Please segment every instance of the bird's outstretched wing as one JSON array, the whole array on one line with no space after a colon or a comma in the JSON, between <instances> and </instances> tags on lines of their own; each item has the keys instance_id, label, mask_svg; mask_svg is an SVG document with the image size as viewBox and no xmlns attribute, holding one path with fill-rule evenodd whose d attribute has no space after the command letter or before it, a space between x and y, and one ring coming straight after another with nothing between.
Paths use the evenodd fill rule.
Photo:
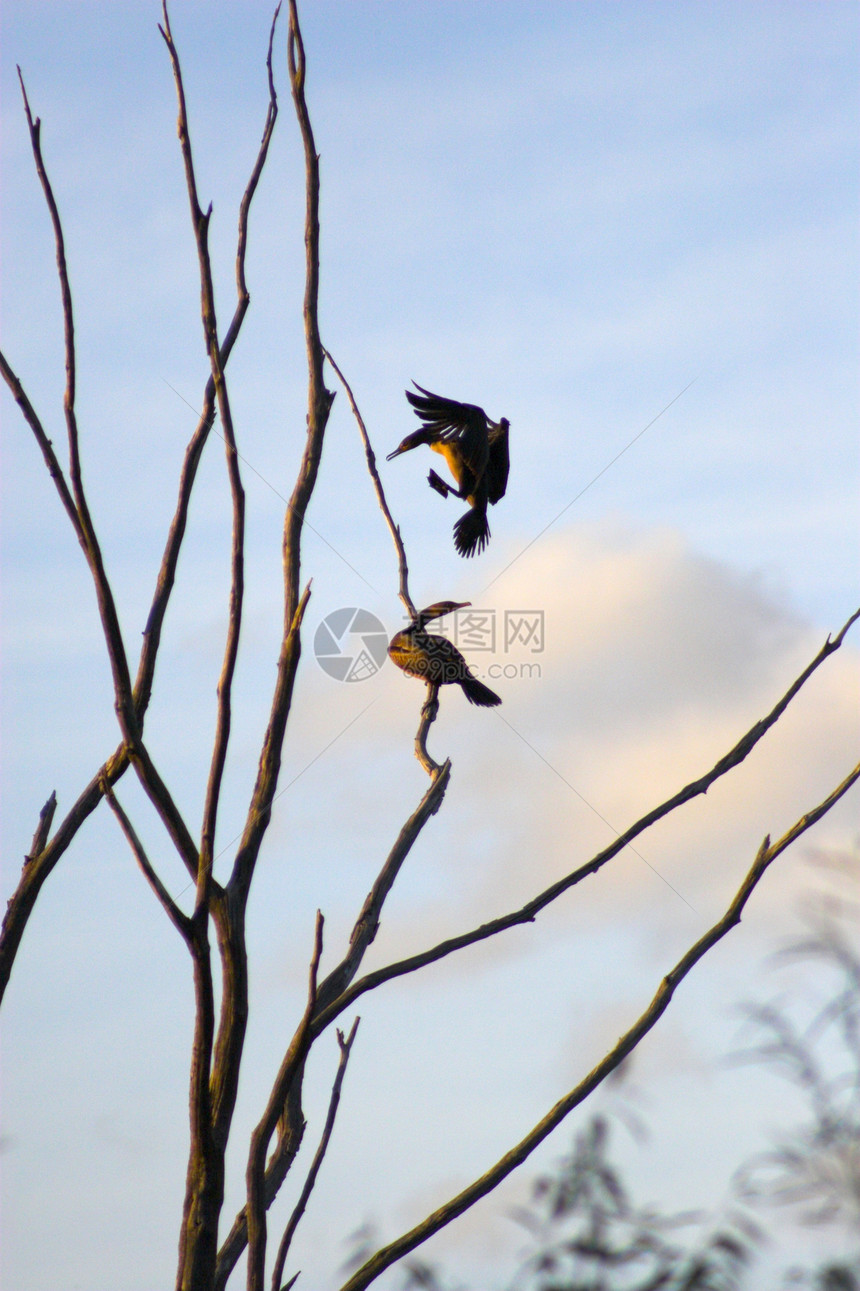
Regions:
<instances>
[{"instance_id":1,"label":"bird's outstretched wing","mask_svg":"<svg viewBox=\"0 0 860 1291\"><path fill-rule=\"evenodd\" d=\"M489 503L494 504L505 494L509 472L510 461L509 454L509 422L504 418L490 433L488 462L485 472Z\"/></svg>"},{"instance_id":2,"label":"bird's outstretched wing","mask_svg":"<svg viewBox=\"0 0 860 1291\"><path fill-rule=\"evenodd\" d=\"M488 449L487 434L487 416L482 408L441 397L414 383L420 395L406 390L406 397L426 428L438 436L439 441L449 443L458 447L465 461L476 477L480 478L486 466Z\"/></svg>"}]
</instances>

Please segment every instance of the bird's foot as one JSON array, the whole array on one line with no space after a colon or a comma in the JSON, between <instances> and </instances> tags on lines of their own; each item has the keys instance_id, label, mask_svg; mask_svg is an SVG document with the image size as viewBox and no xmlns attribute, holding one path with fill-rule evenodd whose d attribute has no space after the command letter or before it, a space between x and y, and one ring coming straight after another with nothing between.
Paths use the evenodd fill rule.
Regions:
<instances>
[{"instance_id":1,"label":"bird's foot","mask_svg":"<svg viewBox=\"0 0 860 1291\"><path fill-rule=\"evenodd\" d=\"M434 470L430 470L428 477L428 484L444 498L448 497L450 490L450 486L444 482Z\"/></svg>"}]
</instances>

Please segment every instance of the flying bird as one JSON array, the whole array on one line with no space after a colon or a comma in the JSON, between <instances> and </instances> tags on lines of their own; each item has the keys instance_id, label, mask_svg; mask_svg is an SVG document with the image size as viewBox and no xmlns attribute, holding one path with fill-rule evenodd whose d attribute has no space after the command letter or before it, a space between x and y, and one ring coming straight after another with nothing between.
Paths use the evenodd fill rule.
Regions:
<instances>
[{"instance_id":1,"label":"flying bird","mask_svg":"<svg viewBox=\"0 0 860 1291\"><path fill-rule=\"evenodd\" d=\"M490 420L482 408L437 396L414 383L420 395L406 390L406 397L423 423L422 428L407 436L387 460L424 444L443 456L457 484L456 488L445 482L431 469L428 483L445 498L449 493L468 502L471 508L454 525L454 544L462 556L469 557L482 551L491 535L486 513L488 504L495 504L505 494L509 470L508 420L504 417L497 423Z\"/></svg>"},{"instance_id":2,"label":"flying bird","mask_svg":"<svg viewBox=\"0 0 860 1291\"><path fill-rule=\"evenodd\" d=\"M503 701L492 690L471 675L464 657L448 639L427 633L424 626L427 622L470 604L441 601L419 612L411 624L393 637L388 648L389 657L406 674L436 685L458 683L471 704L490 707L498 705Z\"/></svg>"}]
</instances>

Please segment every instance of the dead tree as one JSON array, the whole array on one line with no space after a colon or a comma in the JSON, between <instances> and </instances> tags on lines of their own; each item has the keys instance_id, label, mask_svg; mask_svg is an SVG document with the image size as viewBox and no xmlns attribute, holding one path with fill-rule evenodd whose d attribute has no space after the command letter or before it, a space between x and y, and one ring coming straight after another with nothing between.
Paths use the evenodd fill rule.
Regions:
<instances>
[{"instance_id":1,"label":"dead tree","mask_svg":"<svg viewBox=\"0 0 860 1291\"><path fill-rule=\"evenodd\" d=\"M308 373L307 424L301 465L284 516L282 633L268 720L246 819L225 878L213 874L215 834L231 727L231 699L243 617L245 500L226 370L249 305L245 271L249 212L265 165L279 109L273 70L274 15L267 59L269 99L262 140L240 207L236 259L237 303L226 329L216 316L208 238L211 208L203 209L195 174L180 60L164 2L161 29L174 76L178 101L178 130L200 278L202 336L209 368L199 421L186 448L178 495L134 673L83 482L76 404L76 356L74 318L60 214L42 156L40 121L33 116L22 76L21 89L35 165L53 228L65 338L67 458L62 462L18 376L2 354L0 369L45 462L92 577L111 671L119 741L57 825L57 796L48 797L4 919L0 941L0 994L5 988L40 891L91 814L104 802L113 813L139 868L188 951L196 1001L190 1083L190 1142L176 1284L178 1291L221 1291L246 1250L248 1291L283 1288L289 1250L329 1141L359 1018L337 1035L341 1055L324 1129L294 1211L278 1243L270 1242L266 1214L300 1152L304 1133L303 1081L311 1046L368 992L536 917L562 894L605 866L648 828L740 765L815 672L840 645L860 610L826 643L773 707L714 765L628 827L613 843L519 908L398 962L360 975L365 953L376 935L387 896L424 825L443 803L452 764L434 761L426 746L439 701L431 685L421 711L415 750L429 777L429 787L399 830L358 915L340 962L320 981L324 916L317 914L306 1001L248 1144L245 1204L224 1232L225 1157L233 1120L248 1017L247 903L278 785L310 590L301 570L303 524L317 481L333 393L324 384L325 362L342 383L358 423L379 503L396 545L400 600L413 615L405 550L384 496L368 434L349 386L321 341L318 321L319 251L319 160L305 97L306 62L295 0L288 0L288 61L290 85L305 158L305 289L303 311ZM198 468L217 417L222 432L233 513L228 624L217 694L217 718L199 837L194 836L148 747L145 728L166 611L171 598ZM346 1282L342 1291L358 1291L497 1186L576 1107L583 1103L656 1024L685 976L740 920L752 892L785 849L826 814L860 776L859 764L819 803L808 806L781 839L764 839L745 879L717 922L703 933L656 986L652 1001L616 1044L526 1135L469 1186L373 1255ZM159 876L118 796L118 785L131 769L190 878L194 898L182 906Z\"/></svg>"}]
</instances>

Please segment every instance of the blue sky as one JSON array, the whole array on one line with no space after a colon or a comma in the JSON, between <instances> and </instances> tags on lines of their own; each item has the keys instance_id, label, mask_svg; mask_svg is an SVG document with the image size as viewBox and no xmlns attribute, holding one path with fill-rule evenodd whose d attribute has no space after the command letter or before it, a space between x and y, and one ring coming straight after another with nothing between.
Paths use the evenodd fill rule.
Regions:
<instances>
[{"instance_id":1,"label":"blue sky","mask_svg":"<svg viewBox=\"0 0 860 1291\"><path fill-rule=\"evenodd\" d=\"M777 698L822 642L857 607L858 13L851 4L343 3L305 5L309 102L322 164L322 338L350 379L380 458L414 423L402 393L411 380L511 419L513 472L487 554L467 565L450 542L456 506L426 489L426 461L404 456L383 469L389 500L408 544L414 600L468 599L487 611L543 610L547 629L540 676L500 679L506 723L447 694L430 746L455 764L450 794L401 875L372 957L377 964L510 908L584 859L655 801L710 766ZM850 641L735 779L642 841L641 848L532 929L365 1000L338 1133L295 1251L308 1291L335 1287L341 1238L371 1218L389 1238L482 1170L583 1073L640 1009L675 956L723 909L765 832L777 833L827 793L857 759L858 652ZM49 226L35 178L14 69L21 64L65 226L79 342L79 409L86 480L131 651L145 620L181 460L206 378L195 263L175 131L175 97L155 5L6 1L2 16L2 320L5 352L61 445L62 335ZM184 1164L184 1112L190 993L183 949L135 871L111 820L99 812L44 889L6 1000L4 1281L16 1291L47 1285L143 1291L172 1277ZM361 685L337 685L306 651L285 755L284 785L250 913L256 999L236 1137L252 1126L303 992L315 908L326 912L327 954L336 957L381 859L424 787L410 748L422 692L389 667ZM53 787L66 808L117 740L106 661L86 571L32 441L3 392L3 891L12 890L39 808ZM301 331L303 173L280 41L275 65L282 113L251 221L248 277L253 305L228 373L248 496L248 602L219 846L239 831L265 720L280 623L280 526L299 458L305 411ZM650 1199L717 1204L739 1157L793 1111L778 1085L718 1068L737 1031L732 1005L767 982L762 956L797 926L797 905L815 878L801 847L763 885L742 927L683 990L635 1068L655 1141L627 1162ZM229 500L216 440L202 469L147 728L153 751L192 823L199 820L224 626ZM213 203L212 242L220 320L231 312L235 213L263 127L267 9L215 0L170 9L185 73L200 193ZM394 561L343 395L336 398L303 560L314 585L309 628L340 606L362 605L394 632L400 620ZM440 1237L435 1252L475 1286L501 1285L519 1239L504 1214L521 1182ZM175 892L185 881L128 780L120 794ZM809 847L845 850L860 831L856 794L816 830ZM313 1143L336 1054L322 1048L307 1111ZM225 1215L241 1204L242 1151L237 1147ZM563 1129L541 1160L567 1148Z\"/></svg>"}]
</instances>

